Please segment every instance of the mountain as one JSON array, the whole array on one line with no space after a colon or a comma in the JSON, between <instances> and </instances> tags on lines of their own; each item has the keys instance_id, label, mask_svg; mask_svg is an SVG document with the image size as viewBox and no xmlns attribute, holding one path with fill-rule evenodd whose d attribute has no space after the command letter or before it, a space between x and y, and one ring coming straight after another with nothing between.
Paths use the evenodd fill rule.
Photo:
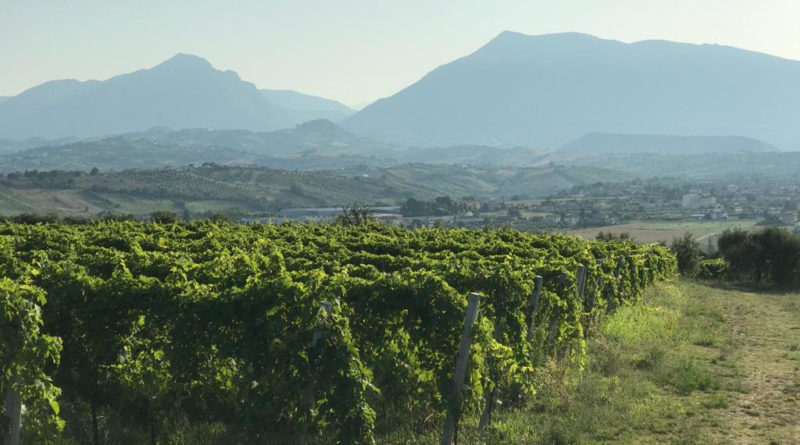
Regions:
<instances>
[{"instance_id":1,"label":"mountain","mask_svg":"<svg viewBox=\"0 0 800 445\"><path fill-rule=\"evenodd\" d=\"M683 44L665 41L643 41L630 44L574 33L533 36L510 32L504 32L474 53L438 68L395 95L378 101L342 122L345 127L359 134L391 141L429 146L438 145L481 144L496 146L528 145L558 147L585 134L595 132L637 134L691 135L741 135L760 139L785 149L800 149L800 126L796 125L800 112L800 62L724 46Z\"/></svg>"},{"instance_id":2,"label":"mountain","mask_svg":"<svg viewBox=\"0 0 800 445\"><path fill-rule=\"evenodd\" d=\"M86 81L66 80L52 81L30 89L0 103L0 138L18 138L38 137L47 138L97 136L137 131L156 126L176 128L208 128L241 129L264 131L287 127L297 123L292 112L272 103L251 83L243 81L234 71L218 71L207 60L191 55L180 54L152 68L114 77L104 81Z\"/></svg>"},{"instance_id":3,"label":"mountain","mask_svg":"<svg viewBox=\"0 0 800 445\"><path fill-rule=\"evenodd\" d=\"M262 89L261 92L270 102L283 108L291 111L296 121L303 122L320 119L327 119L335 122L340 121L354 113L354 111L341 103L337 101L316 96L308 95L291 90L276 90Z\"/></svg>"},{"instance_id":4,"label":"mountain","mask_svg":"<svg viewBox=\"0 0 800 445\"><path fill-rule=\"evenodd\" d=\"M681 154L718 153L743 152L763 152L778 151L775 147L765 142L751 138L739 136L685 136L651 135L614 134L604 133L590 133L561 147L560 152L584 152L598 154L623 153L658 153Z\"/></svg>"}]
</instances>

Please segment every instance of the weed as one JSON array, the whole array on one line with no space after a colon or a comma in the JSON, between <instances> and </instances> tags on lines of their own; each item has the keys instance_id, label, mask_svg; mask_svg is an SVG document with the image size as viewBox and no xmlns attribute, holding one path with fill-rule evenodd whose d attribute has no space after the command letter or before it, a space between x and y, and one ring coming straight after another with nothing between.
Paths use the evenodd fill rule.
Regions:
<instances>
[{"instance_id":1,"label":"weed","mask_svg":"<svg viewBox=\"0 0 800 445\"><path fill-rule=\"evenodd\" d=\"M678 365L671 373L670 383L678 390L679 394L686 395L697 390L704 391L710 388L713 380L710 374L697 366L693 360L685 360Z\"/></svg>"}]
</instances>

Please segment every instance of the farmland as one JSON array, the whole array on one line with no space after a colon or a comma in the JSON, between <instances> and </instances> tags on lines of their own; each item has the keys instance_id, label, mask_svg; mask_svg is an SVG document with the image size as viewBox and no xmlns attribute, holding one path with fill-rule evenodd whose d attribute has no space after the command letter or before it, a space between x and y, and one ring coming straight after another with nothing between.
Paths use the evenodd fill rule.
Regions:
<instances>
[{"instance_id":1,"label":"farmland","mask_svg":"<svg viewBox=\"0 0 800 445\"><path fill-rule=\"evenodd\" d=\"M90 217L101 212L130 213L141 217L158 209L203 215L217 210L239 215L265 215L284 208L340 206L357 202L372 206L397 205L411 197L432 199L438 196L470 197L489 200L521 193L544 196L577 184L592 182L611 176L606 170L581 167L575 168L553 167L531 168L486 168L465 166L409 164L384 168L354 167L349 169L309 171L283 170L254 167L229 167L207 164L202 166L148 170L107 171L94 174L77 171L60 171L13 173L0 180L0 199L5 196L24 204L0 204L0 214L10 215L32 211L64 215Z\"/></svg>"},{"instance_id":2,"label":"farmland","mask_svg":"<svg viewBox=\"0 0 800 445\"><path fill-rule=\"evenodd\" d=\"M580 369L586 353L585 335L605 312L637 302L649 285L675 275L675 258L664 247L623 242L589 242L561 235L534 235L512 230L399 229L371 223L356 226L320 224L240 225L205 222L164 224L109 221L85 224L0 224L0 310L18 328L0 331L3 343L14 347L0 350L0 362L27 408L24 434L32 440L58 443L141 443L154 436L153 442L252 443L280 436L288 442L351 443L386 442L409 426L433 434L472 428L474 416L488 415L499 406L530 403L542 387L537 371L550 361L571 370Z\"/></svg>"},{"instance_id":3,"label":"farmland","mask_svg":"<svg viewBox=\"0 0 800 445\"><path fill-rule=\"evenodd\" d=\"M715 236L727 229L740 228L746 229L755 226L756 220L731 220L729 221L660 221L634 222L612 226L588 228L568 231L567 234L579 236L585 239L594 239L600 232L618 235L626 233L630 235L632 239L642 243L669 242L682 236L686 233L691 233L698 241L707 243L709 239L713 241Z\"/></svg>"}]
</instances>

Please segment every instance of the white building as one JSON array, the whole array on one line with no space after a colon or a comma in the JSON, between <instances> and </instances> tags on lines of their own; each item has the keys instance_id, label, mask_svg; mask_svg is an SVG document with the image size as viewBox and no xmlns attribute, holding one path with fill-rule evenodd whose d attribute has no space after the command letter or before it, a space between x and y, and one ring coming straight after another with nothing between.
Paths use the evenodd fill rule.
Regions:
<instances>
[{"instance_id":1,"label":"white building","mask_svg":"<svg viewBox=\"0 0 800 445\"><path fill-rule=\"evenodd\" d=\"M682 208L687 209L710 208L715 207L717 202L715 197L709 196L702 196L696 193L689 193L682 196Z\"/></svg>"}]
</instances>

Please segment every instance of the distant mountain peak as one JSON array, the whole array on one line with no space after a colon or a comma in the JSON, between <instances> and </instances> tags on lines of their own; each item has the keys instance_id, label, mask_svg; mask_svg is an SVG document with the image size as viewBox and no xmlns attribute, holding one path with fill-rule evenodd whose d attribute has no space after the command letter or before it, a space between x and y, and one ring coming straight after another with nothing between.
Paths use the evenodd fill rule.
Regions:
<instances>
[{"instance_id":1,"label":"distant mountain peak","mask_svg":"<svg viewBox=\"0 0 800 445\"><path fill-rule=\"evenodd\" d=\"M302 133L334 138L335 137L353 137L351 133L335 124L334 122L326 119L317 119L297 125L296 130Z\"/></svg>"},{"instance_id":2,"label":"distant mountain peak","mask_svg":"<svg viewBox=\"0 0 800 445\"><path fill-rule=\"evenodd\" d=\"M513 45L531 43L549 43L553 42L572 43L578 44L579 43L594 42L611 41L594 36L589 34L577 32L566 32L531 35L513 31L506 30L499 34L486 45L487 47L499 44L504 45Z\"/></svg>"},{"instance_id":3,"label":"distant mountain peak","mask_svg":"<svg viewBox=\"0 0 800 445\"><path fill-rule=\"evenodd\" d=\"M175 69L186 70L209 69L214 69L210 62L203 58L198 56L184 53L178 53L155 67L154 69Z\"/></svg>"},{"instance_id":4,"label":"distant mountain peak","mask_svg":"<svg viewBox=\"0 0 800 445\"><path fill-rule=\"evenodd\" d=\"M700 45L650 40L630 44L574 32L536 35L505 31L473 53L440 66L393 96L377 101L342 122L345 128L361 136L417 146L443 146L465 144L483 144L495 146L532 146L557 147L588 133L597 132L628 134L740 134L787 149L800 148L800 129L794 124L800 108L800 63L765 54L716 45Z\"/></svg>"},{"instance_id":5,"label":"distant mountain peak","mask_svg":"<svg viewBox=\"0 0 800 445\"><path fill-rule=\"evenodd\" d=\"M335 101L288 91L275 92L267 99L268 92L260 92L254 84L244 81L233 71L218 70L204 58L189 54L180 53L153 67L115 76L104 81L84 81L68 80L52 81L32 88L14 97L0 100L0 139L38 137L53 138L72 137L93 137L141 131L156 126L179 129L192 128L204 128L263 131L291 128L296 124L320 118L339 120L351 114L352 110ZM344 130L326 129L327 133L338 134Z\"/></svg>"}]
</instances>

